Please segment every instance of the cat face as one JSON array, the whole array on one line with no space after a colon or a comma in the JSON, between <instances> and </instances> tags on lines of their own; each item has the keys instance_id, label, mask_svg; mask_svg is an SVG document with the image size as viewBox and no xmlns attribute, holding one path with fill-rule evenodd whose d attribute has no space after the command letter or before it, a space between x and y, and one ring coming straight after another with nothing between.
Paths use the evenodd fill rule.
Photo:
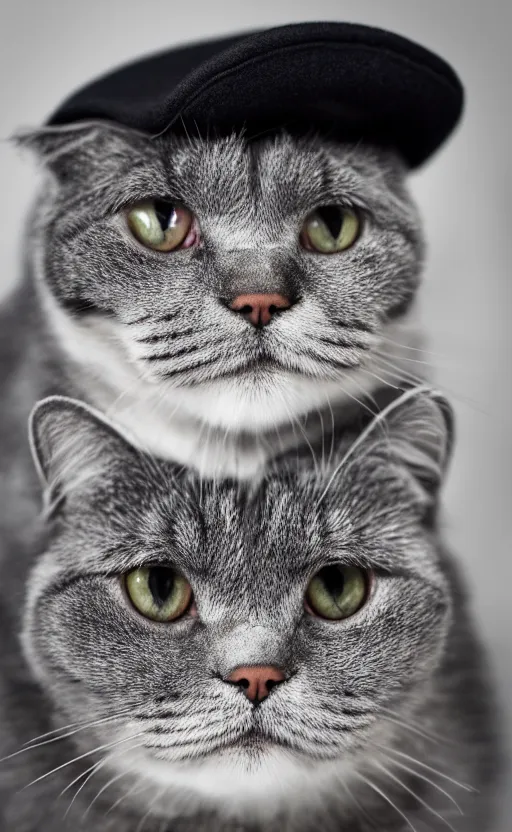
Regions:
<instances>
[{"instance_id":1,"label":"cat face","mask_svg":"<svg viewBox=\"0 0 512 832\"><path fill-rule=\"evenodd\" d=\"M280 135L250 140L238 136L222 139L163 137L155 139L99 122L43 131L25 137L22 142L36 148L52 174L34 214L35 257L46 303L65 348L81 363L93 362L96 374L118 388L117 392L168 400L214 427L255 430L279 424L348 393L372 388L387 359L376 369L378 348L394 352L386 340L409 310L418 285L422 251L418 218L404 185L405 167L391 151Z\"/></svg>"},{"instance_id":2,"label":"cat face","mask_svg":"<svg viewBox=\"0 0 512 832\"><path fill-rule=\"evenodd\" d=\"M252 493L233 483L198 483L193 476L140 454L99 417L75 401L53 398L39 406L33 419L33 443L39 468L47 487L48 546L31 578L23 639L28 660L66 722L91 721L92 727L74 737L84 753L99 745L114 776L146 777L156 812L185 811L177 798L186 794L186 811L212 805L221 812L275 812L292 793L295 805L315 804L340 781L351 782L400 739L407 723L428 699L430 683L441 659L450 616L450 596L432 528L432 513L447 454L448 430L441 403L430 396L411 395L352 445L348 442L337 462L319 478L306 470L275 471Z\"/></svg>"}]
</instances>

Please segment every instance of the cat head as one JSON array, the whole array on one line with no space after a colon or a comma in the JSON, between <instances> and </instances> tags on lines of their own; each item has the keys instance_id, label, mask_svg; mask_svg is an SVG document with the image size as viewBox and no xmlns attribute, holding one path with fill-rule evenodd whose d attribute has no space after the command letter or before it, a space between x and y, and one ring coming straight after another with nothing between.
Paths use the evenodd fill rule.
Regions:
<instances>
[{"instance_id":1,"label":"cat head","mask_svg":"<svg viewBox=\"0 0 512 832\"><path fill-rule=\"evenodd\" d=\"M376 374L392 378L394 368L386 362L398 348L388 340L408 338L398 327L410 311L420 279L422 248L419 219L405 187L406 166L393 151L362 145L343 145L312 137L294 138L283 133L253 139L238 135L222 139L165 135L154 138L113 124L94 122L41 130L18 137L22 146L33 148L49 174L32 218L33 260L53 327L67 353L128 399L152 398L214 427L259 431L341 398L374 387ZM379 348L389 354L379 362Z\"/></svg>"},{"instance_id":2,"label":"cat head","mask_svg":"<svg viewBox=\"0 0 512 832\"><path fill-rule=\"evenodd\" d=\"M316 809L333 794L345 800L341 783L353 783L356 790L365 770L376 784L380 775L374 764L387 749L405 748L418 715L427 713L450 621L451 596L435 534L435 506L450 449L450 415L445 403L430 394L408 394L360 436L350 440L321 476L302 469L275 470L252 492L233 482L198 482L193 475L143 455L98 414L72 399L50 398L38 405L32 417L32 446L46 493L45 510L48 527L47 547L30 577L23 641L28 660L64 721L86 725L72 736L84 753L99 745L110 773L145 781L155 813L194 812L205 806L226 814L241 812L275 813L292 802L298 810Z\"/></svg>"}]
</instances>

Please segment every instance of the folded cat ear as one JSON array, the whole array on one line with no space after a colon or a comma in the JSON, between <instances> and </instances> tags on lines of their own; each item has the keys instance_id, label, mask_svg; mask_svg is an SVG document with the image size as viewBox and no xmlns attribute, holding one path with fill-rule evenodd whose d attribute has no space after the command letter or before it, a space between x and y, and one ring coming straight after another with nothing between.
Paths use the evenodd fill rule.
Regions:
<instances>
[{"instance_id":1,"label":"folded cat ear","mask_svg":"<svg viewBox=\"0 0 512 832\"><path fill-rule=\"evenodd\" d=\"M126 457L132 458L136 453L134 448L105 417L85 404L67 397L53 396L36 403L29 418L29 439L35 466L46 491L68 493L73 490L83 491L85 486L99 477L103 478L115 468L116 462L126 462Z\"/></svg>"},{"instance_id":2,"label":"folded cat ear","mask_svg":"<svg viewBox=\"0 0 512 832\"><path fill-rule=\"evenodd\" d=\"M418 387L407 391L395 399L374 418L352 443L331 476L322 494L322 499L331 492L331 486L337 476L350 471L353 464L362 466L369 483L380 483L379 488L392 499L397 478L407 485L411 499L426 512L437 503L438 492L444 480L451 455L454 435L454 420L452 408L443 397L427 387Z\"/></svg>"},{"instance_id":3,"label":"folded cat ear","mask_svg":"<svg viewBox=\"0 0 512 832\"><path fill-rule=\"evenodd\" d=\"M409 478L418 495L423 503L433 503L444 480L451 455L454 437L454 418L452 408L445 398L428 388L417 388L408 391L390 406L373 436L380 453L392 459L394 465L399 467ZM369 441L373 440L370 434Z\"/></svg>"},{"instance_id":4,"label":"folded cat ear","mask_svg":"<svg viewBox=\"0 0 512 832\"><path fill-rule=\"evenodd\" d=\"M56 175L58 179L65 180L72 176L75 182L81 174L82 176L101 154L104 175L106 166L117 164L128 155L139 154L142 146L147 150L148 136L118 124L96 120L73 123L68 125L45 127L29 130L20 131L12 137L12 141L21 148L31 151L42 164Z\"/></svg>"}]
</instances>

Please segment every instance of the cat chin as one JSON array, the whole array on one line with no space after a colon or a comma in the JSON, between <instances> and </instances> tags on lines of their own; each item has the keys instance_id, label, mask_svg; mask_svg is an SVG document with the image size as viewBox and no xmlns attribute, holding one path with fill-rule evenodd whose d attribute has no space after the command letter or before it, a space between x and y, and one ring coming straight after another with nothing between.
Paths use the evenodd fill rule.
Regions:
<instances>
[{"instance_id":1,"label":"cat chin","mask_svg":"<svg viewBox=\"0 0 512 832\"><path fill-rule=\"evenodd\" d=\"M202 760L174 763L149 759L145 756L129 763L131 771L153 782L156 792L161 798L154 803L154 811L170 818L203 811L213 811L230 818L242 817L250 813L252 817L267 819L280 811L321 810L340 784L353 780L353 766L346 760L314 761L296 752L274 746L259 752L257 756L246 749L215 753Z\"/></svg>"},{"instance_id":2,"label":"cat chin","mask_svg":"<svg viewBox=\"0 0 512 832\"><path fill-rule=\"evenodd\" d=\"M342 381L326 380L303 377L293 373L278 370L267 375L264 382L256 375L249 374L239 379L219 380L196 387L172 388L168 397L200 422L205 422L215 429L237 433L251 433L255 435L275 430L290 423L294 420L329 404L336 404L359 397L364 392L370 392L374 386L374 380L364 373L356 371Z\"/></svg>"}]
</instances>

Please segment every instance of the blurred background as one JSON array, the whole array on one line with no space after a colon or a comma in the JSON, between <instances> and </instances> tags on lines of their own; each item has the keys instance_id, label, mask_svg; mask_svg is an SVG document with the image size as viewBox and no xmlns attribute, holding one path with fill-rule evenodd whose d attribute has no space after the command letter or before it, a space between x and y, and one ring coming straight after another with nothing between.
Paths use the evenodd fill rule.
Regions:
<instances>
[{"instance_id":1,"label":"blurred background","mask_svg":"<svg viewBox=\"0 0 512 832\"><path fill-rule=\"evenodd\" d=\"M191 3L165 0L87 0L1 0L0 23L0 296L12 286L20 271L20 254L28 233L24 218L36 186L35 169L6 140L18 128L40 124L66 94L98 74L141 54L199 38L302 20L345 20L388 28L416 40L445 57L459 73L467 91L467 107L462 125L446 147L410 181L423 216L430 248L423 293L423 315L430 338L431 360L439 387L452 398L458 417L458 441L446 493L446 534L465 565L484 639L490 647L504 708L503 731L509 733L512 723L512 434L510 430L512 337L509 321L512 310L512 106L512 4L506 0L449 0L358 0L273 0L195 0ZM511 832L512 791L504 787L503 823L495 832Z\"/></svg>"}]
</instances>

